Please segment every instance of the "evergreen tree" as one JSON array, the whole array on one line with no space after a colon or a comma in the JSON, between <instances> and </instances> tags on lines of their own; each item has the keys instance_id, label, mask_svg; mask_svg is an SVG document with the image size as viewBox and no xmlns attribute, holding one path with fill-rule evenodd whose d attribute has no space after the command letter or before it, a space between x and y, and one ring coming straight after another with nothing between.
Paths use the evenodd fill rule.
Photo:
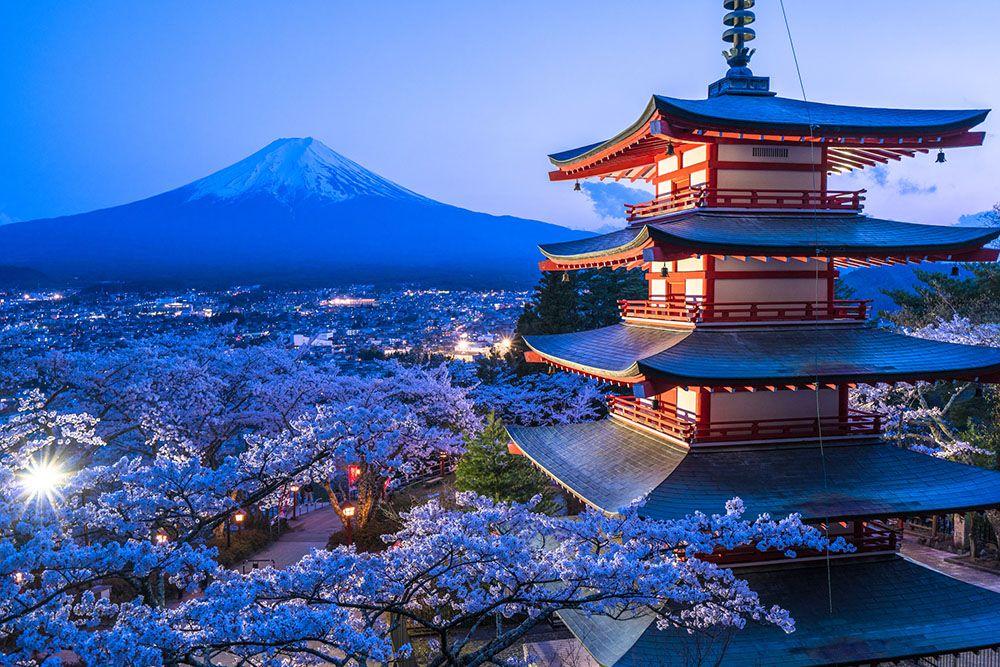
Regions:
<instances>
[{"instance_id":1,"label":"evergreen tree","mask_svg":"<svg viewBox=\"0 0 1000 667\"><path fill-rule=\"evenodd\" d=\"M580 317L586 330L612 325L620 321L619 300L640 300L648 298L648 287L644 272L638 271L603 269L583 271L580 277Z\"/></svg>"},{"instance_id":2,"label":"evergreen tree","mask_svg":"<svg viewBox=\"0 0 1000 667\"><path fill-rule=\"evenodd\" d=\"M483 430L467 442L467 449L459 461L456 471L456 488L461 491L471 491L496 501L524 502L539 494L548 499L552 494L552 487L547 478L526 457L511 455L506 448L509 438L501 421L492 412L488 417Z\"/></svg>"},{"instance_id":3,"label":"evergreen tree","mask_svg":"<svg viewBox=\"0 0 1000 667\"><path fill-rule=\"evenodd\" d=\"M982 264L970 265L971 276L957 277L946 274L923 271L915 272L920 282L913 291L893 290L885 292L899 305L899 311L887 315L894 322L902 326L919 327L929 325L939 320L950 320L956 315L967 318L976 323L1000 322L1000 264Z\"/></svg>"}]
</instances>

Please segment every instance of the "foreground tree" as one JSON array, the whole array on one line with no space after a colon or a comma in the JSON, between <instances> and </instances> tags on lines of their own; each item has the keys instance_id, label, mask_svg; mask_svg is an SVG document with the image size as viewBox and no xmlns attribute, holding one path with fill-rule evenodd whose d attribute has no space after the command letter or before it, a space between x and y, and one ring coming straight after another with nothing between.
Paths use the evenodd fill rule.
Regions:
<instances>
[{"instance_id":1,"label":"foreground tree","mask_svg":"<svg viewBox=\"0 0 1000 667\"><path fill-rule=\"evenodd\" d=\"M502 423L493 413L487 417L484 428L474 437L470 439L456 469L455 486L460 491L472 492L497 502L505 501L526 502L537 496L548 497L552 495L550 482L526 457L510 455L507 446L510 440Z\"/></svg>"},{"instance_id":2,"label":"foreground tree","mask_svg":"<svg viewBox=\"0 0 1000 667\"><path fill-rule=\"evenodd\" d=\"M794 518L745 520L737 501L723 514L662 523L640 520L633 508L614 518L589 513L576 520L546 517L531 504L499 504L473 496L459 496L459 508L446 509L436 502L413 510L385 553L360 553L348 548L316 553L289 569L257 571L247 576L220 567L208 539L238 508L276 496L290 481L318 474L341 454L341 443L357 437L356 421L373 415L359 410L312 447L290 448L285 440L262 438L245 454L225 456L213 467L186 441L175 441L169 433L156 433L156 446L122 454L100 436L99 419L84 414L55 412L36 394L0 425L0 647L6 664L35 664L68 650L92 665L219 664L362 664L408 656L411 646L393 646L389 630L404 621L429 631L437 640L431 665L481 665L491 660L561 608L626 616L651 607L665 625L739 627L750 621L773 622L789 631L793 623L781 609L767 609L732 573L700 558L719 549L754 543L761 549L823 548L821 535ZM511 620L506 630L484 645L472 646L474 631L498 614ZM167 584L199 595L168 607L164 593ZM106 600L95 588L111 584L116 593Z\"/></svg>"},{"instance_id":3,"label":"foreground tree","mask_svg":"<svg viewBox=\"0 0 1000 667\"><path fill-rule=\"evenodd\" d=\"M697 632L716 627L737 630L749 622L771 623L791 633L795 624L784 609L765 606L744 582L728 571L699 558L717 549L753 542L761 549L825 548L823 537L793 517L780 522L743 520L741 504L733 501L723 514L662 523L639 519L633 508L614 518L592 512L576 520L551 518L533 511L531 505L499 504L470 495L459 496L460 509L446 509L434 501L407 514L404 530L389 538L395 547L377 554L359 554L347 548L315 553L286 571L258 571L249 576L222 572L201 596L173 609L126 616L111 629L93 632L83 650L88 660L108 664L179 662L206 665L233 658L253 663L363 665L371 661L392 661L412 655L411 644L394 647L389 635L403 622L433 635L435 644L428 666L495 664L498 655L563 608L623 618L653 612L660 627L685 627ZM496 614L510 620L506 628L486 642L473 642L476 631Z\"/></svg>"}]
</instances>

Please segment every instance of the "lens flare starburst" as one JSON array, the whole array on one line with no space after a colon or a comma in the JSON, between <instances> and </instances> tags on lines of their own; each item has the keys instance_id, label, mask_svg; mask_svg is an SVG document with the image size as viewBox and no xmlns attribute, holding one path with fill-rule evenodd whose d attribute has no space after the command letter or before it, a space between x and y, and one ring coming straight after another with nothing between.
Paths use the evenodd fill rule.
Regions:
<instances>
[{"instance_id":1,"label":"lens flare starburst","mask_svg":"<svg viewBox=\"0 0 1000 667\"><path fill-rule=\"evenodd\" d=\"M30 500L46 500L50 502L59 497L59 489L66 475L65 471L55 461L32 461L20 476L21 485L26 498Z\"/></svg>"}]
</instances>

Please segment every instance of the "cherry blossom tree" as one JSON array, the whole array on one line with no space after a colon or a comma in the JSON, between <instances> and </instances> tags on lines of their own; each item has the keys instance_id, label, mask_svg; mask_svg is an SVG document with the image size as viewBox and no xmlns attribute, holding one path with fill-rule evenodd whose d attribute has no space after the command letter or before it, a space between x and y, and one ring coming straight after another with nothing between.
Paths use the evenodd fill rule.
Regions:
<instances>
[{"instance_id":1,"label":"cherry blossom tree","mask_svg":"<svg viewBox=\"0 0 1000 667\"><path fill-rule=\"evenodd\" d=\"M463 388L452 385L446 365L434 368L408 367L393 363L383 366L379 375L368 377L342 377L331 383L328 399L292 422L288 429L273 437L253 437L243 458L246 465L275 473L303 460L314 461L306 471L298 474L300 482L315 480L326 489L332 509L346 522L345 506L354 498L352 522L361 529L366 525L391 484L436 463L440 456L451 456L462 452L465 436L481 425Z\"/></svg>"},{"instance_id":2,"label":"cherry blossom tree","mask_svg":"<svg viewBox=\"0 0 1000 667\"><path fill-rule=\"evenodd\" d=\"M852 401L857 408L879 412L885 415L886 436L901 445L938 457L969 461L972 456L984 452L964 439L951 420L951 414L973 390L972 382L944 383L915 382L890 385L861 386L852 392ZM953 319L914 329L905 329L904 333L917 337L937 341L994 347L1000 347L1000 324L977 324L956 315Z\"/></svg>"},{"instance_id":3,"label":"cherry blossom tree","mask_svg":"<svg viewBox=\"0 0 1000 667\"><path fill-rule=\"evenodd\" d=\"M113 624L76 635L78 652L91 664L217 664L227 661L249 664L315 664L358 665L402 659L412 655L412 643L391 639L405 625L420 628L434 636L434 650L428 666L493 664L500 653L562 609L623 619L653 613L660 627L682 627L696 632L718 627L738 630L750 622L771 623L791 633L795 623L782 608L769 607L732 572L703 558L714 551L751 543L763 550L823 549L828 545L818 532L793 517L780 521L743 519L741 502L731 501L724 513L669 522L641 520L633 507L612 518L592 511L577 520L535 514L531 504L500 504L465 494L456 510L431 502L408 513L404 529L389 538L394 548L378 553L359 553L346 547L316 552L286 570L259 570L247 575L220 570L201 595L172 608L120 607ZM496 614L509 619L509 625L484 643L473 643L477 631ZM831 548L848 549L841 541Z\"/></svg>"},{"instance_id":4,"label":"cherry blossom tree","mask_svg":"<svg viewBox=\"0 0 1000 667\"><path fill-rule=\"evenodd\" d=\"M350 441L371 413L359 412L357 421L343 420L314 450L278 441L268 454L263 441L210 467L189 444L159 435L155 454L132 452L106 462L111 445L101 438L96 417L53 410L35 393L0 425L0 643L6 663L41 663L69 649L89 664L216 664L234 659L251 664L354 664L405 657L413 647L390 637L405 623L426 629L437 639L432 665L483 665L561 608L625 617L637 613L655 613L663 625L740 627L747 622L769 622L791 631L792 621L783 610L768 608L741 581L707 557L717 550L752 543L762 550L822 549L823 536L795 518L744 520L740 503L734 500L722 514L664 523L640 519L633 507L614 517L591 512L575 519L545 517L530 504L499 504L470 495L459 496L457 508L433 503L412 510L384 553L360 553L350 547L317 552L291 568L242 574L221 568L207 538L236 508L234 488L242 503L262 503L294 479L319 471L342 454L341 441ZM472 645L474 632L497 614L510 620L507 628L483 645ZM438 428L434 403L423 406L423 431L404 430L403 440ZM198 595L169 606L164 595L165 582ZM119 591L116 599L104 599L94 588L113 583ZM402 392L423 392L413 380ZM435 448L451 436L424 443ZM398 371L396 377L413 379L413 373Z\"/></svg>"},{"instance_id":5,"label":"cherry blossom tree","mask_svg":"<svg viewBox=\"0 0 1000 667\"><path fill-rule=\"evenodd\" d=\"M852 392L852 402L861 409L882 412L885 416L886 436L902 446L931 455L966 463L975 463L978 456L991 453L971 442L968 436L955 425L953 416L976 391L971 382L944 383L915 382L892 385L861 386ZM956 315L950 320L944 320L922 327L904 330L909 335L937 341L994 347L1000 347L1000 324L974 323L967 318ZM986 510L984 514L996 533L1000 536L1000 510Z\"/></svg>"}]
</instances>

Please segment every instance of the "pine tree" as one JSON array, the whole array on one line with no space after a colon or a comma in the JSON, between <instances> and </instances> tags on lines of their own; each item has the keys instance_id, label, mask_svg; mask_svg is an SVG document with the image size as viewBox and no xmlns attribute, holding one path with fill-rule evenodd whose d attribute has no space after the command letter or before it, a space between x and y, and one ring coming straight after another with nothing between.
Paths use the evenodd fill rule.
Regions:
<instances>
[{"instance_id":1,"label":"pine tree","mask_svg":"<svg viewBox=\"0 0 1000 667\"><path fill-rule=\"evenodd\" d=\"M580 315L584 329L598 328L615 324L620 321L619 300L640 300L648 298L648 285L644 274L640 271L614 270L607 268L583 271L580 277Z\"/></svg>"},{"instance_id":2,"label":"pine tree","mask_svg":"<svg viewBox=\"0 0 1000 667\"><path fill-rule=\"evenodd\" d=\"M501 421L491 413L487 418L485 428L467 442L467 449L459 461L456 471L456 488L461 491L471 491L496 501L524 502L539 494L548 500L552 494L552 487L548 480L526 457L511 455L506 448L509 438ZM542 507L551 506L551 502L544 502Z\"/></svg>"}]
</instances>

